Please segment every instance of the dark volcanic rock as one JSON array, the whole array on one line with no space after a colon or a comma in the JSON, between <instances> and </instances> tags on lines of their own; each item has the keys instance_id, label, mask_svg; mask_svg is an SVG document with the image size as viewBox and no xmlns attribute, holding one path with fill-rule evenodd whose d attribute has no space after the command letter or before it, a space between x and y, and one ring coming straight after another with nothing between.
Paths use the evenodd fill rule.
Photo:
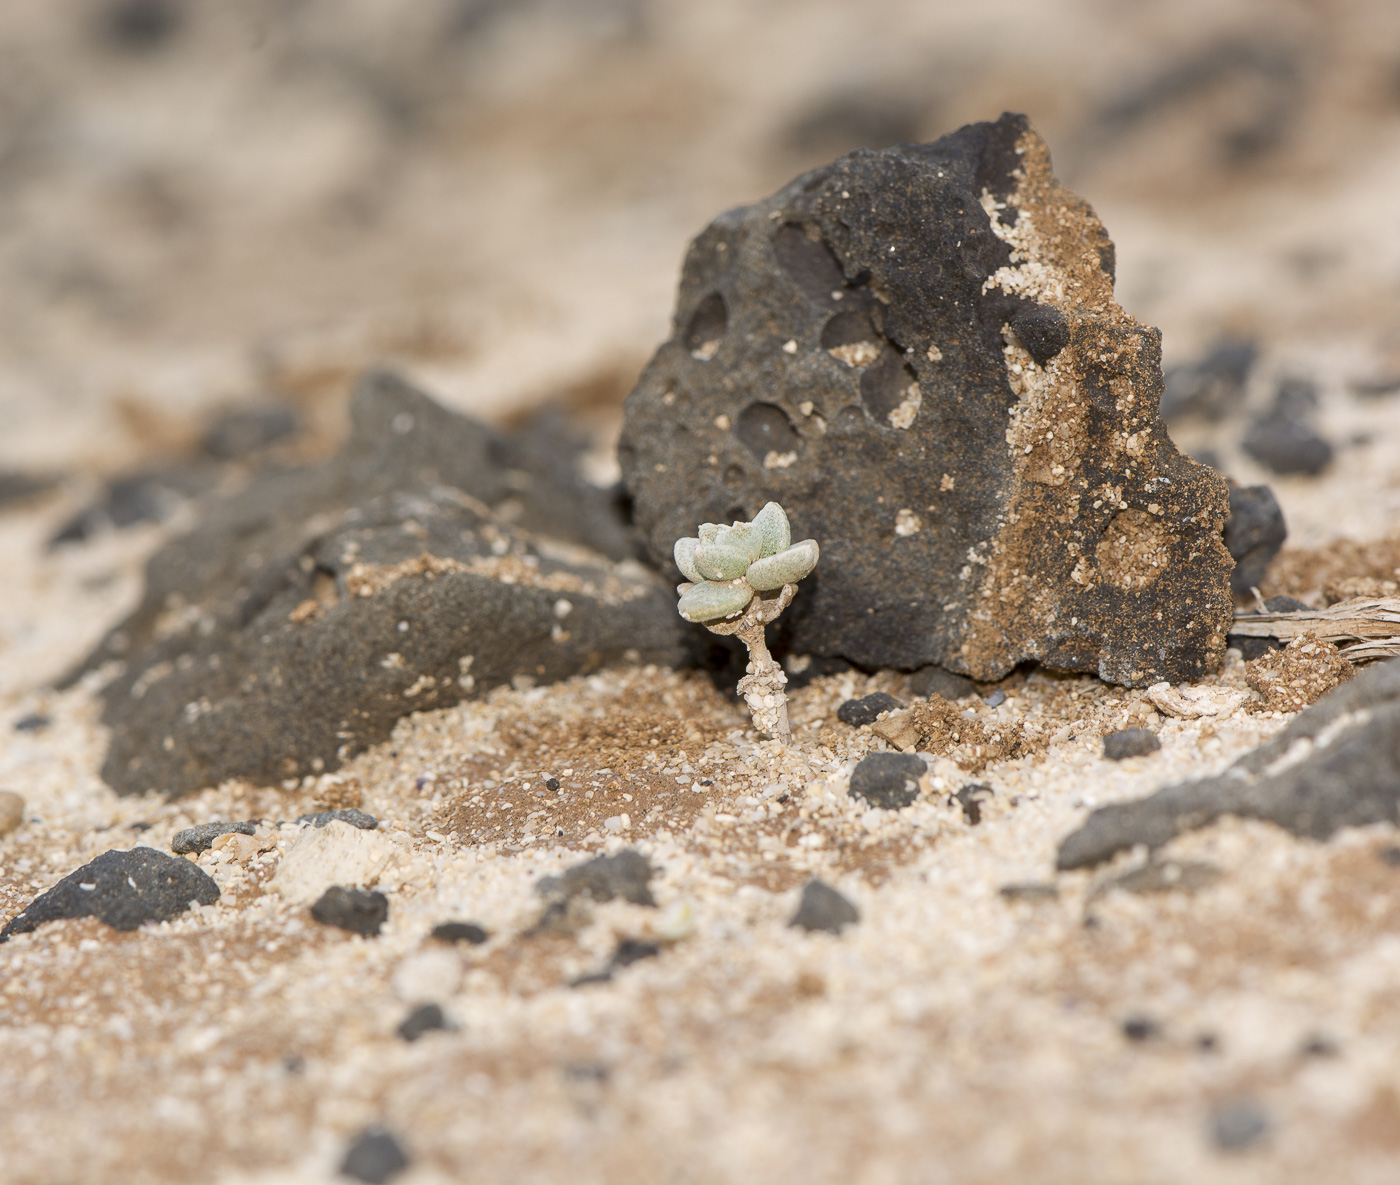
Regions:
<instances>
[{"instance_id":1,"label":"dark volcanic rock","mask_svg":"<svg viewBox=\"0 0 1400 1185\"><path fill-rule=\"evenodd\" d=\"M118 792L183 794L234 776L273 781L327 769L389 735L395 721L411 711L443 707L519 676L546 682L622 661L682 662L684 631L672 590L625 557L629 540L611 494L585 485L569 457L544 453L444 409L394 376L377 372L360 383L352 403L353 432L337 456L317 467L264 472L239 493L210 501L194 530L159 550L149 563L143 602L91 655L81 670L122 658L125 671L104 689L104 721L113 731L102 775Z\"/></svg>"},{"instance_id":2,"label":"dark volcanic rock","mask_svg":"<svg viewBox=\"0 0 1400 1185\"><path fill-rule=\"evenodd\" d=\"M340 1175L372 1185L384 1185L408 1167L410 1160L393 1135L383 1128L373 1127L362 1131L350 1146L340 1167Z\"/></svg>"},{"instance_id":3,"label":"dark volcanic rock","mask_svg":"<svg viewBox=\"0 0 1400 1185\"><path fill-rule=\"evenodd\" d=\"M1282 649L1284 644L1280 639L1269 636L1255 636L1243 634L1231 633L1227 638L1228 645L1240 651L1242 657L1246 662L1259 658L1270 651ZM1278 595L1265 599L1264 606L1269 613L1287 613L1306 610L1310 607L1304 602L1288 596Z\"/></svg>"},{"instance_id":4,"label":"dark volcanic rock","mask_svg":"<svg viewBox=\"0 0 1400 1185\"><path fill-rule=\"evenodd\" d=\"M93 916L117 930L135 930L145 923L169 920L186 911L192 903L211 904L220 898L220 890L211 877L193 863L150 848L140 847L128 850L109 850L59 881L0 930L0 942L14 934L29 932L48 921Z\"/></svg>"},{"instance_id":5,"label":"dark volcanic rock","mask_svg":"<svg viewBox=\"0 0 1400 1185\"><path fill-rule=\"evenodd\" d=\"M230 460L244 457L296 432L298 427L297 419L291 410L283 407L273 406L232 411L220 417L207 428L201 440L201 447L206 454L219 460Z\"/></svg>"},{"instance_id":6,"label":"dark volcanic rock","mask_svg":"<svg viewBox=\"0 0 1400 1185\"><path fill-rule=\"evenodd\" d=\"M210 848L214 840L220 836L233 833L247 835L255 835L256 825L252 822L221 822L217 821L196 825L178 832L171 839L171 850L180 855L198 854Z\"/></svg>"},{"instance_id":7,"label":"dark volcanic rock","mask_svg":"<svg viewBox=\"0 0 1400 1185\"><path fill-rule=\"evenodd\" d=\"M648 884L652 871L648 859L636 849L625 849L613 855L595 857L565 870L561 876L544 877L537 885L537 891L544 895L568 899L585 895L595 902L605 902L619 897L634 904L654 907L656 903Z\"/></svg>"},{"instance_id":8,"label":"dark volcanic rock","mask_svg":"<svg viewBox=\"0 0 1400 1185\"><path fill-rule=\"evenodd\" d=\"M1334 457L1333 445L1314 431L1308 419L1316 405L1316 387L1308 381L1295 379L1281 382L1273 406L1250 422L1241 441L1242 450L1274 473L1315 475L1323 470Z\"/></svg>"},{"instance_id":9,"label":"dark volcanic rock","mask_svg":"<svg viewBox=\"0 0 1400 1185\"><path fill-rule=\"evenodd\" d=\"M411 1044L430 1031L446 1031L451 1027L440 1006L434 1003L425 1003L412 1010L397 1027L398 1037Z\"/></svg>"},{"instance_id":10,"label":"dark volcanic rock","mask_svg":"<svg viewBox=\"0 0 1400 1185\"><path fill-rule=\"evenodd\" d=\"M1245 396L1247 379L1259 352L1255 344L1245 339L1227 339L1218 343L1203 357L1194 363L1174 367L1166 372L1160 407L1163 418L1169 421L1192 415L1214 422L1222 420L1241 406Z\"/></svg>"},{"instance_id":11,"label":"dark volcanic rock","mask_svg":"<svg viewBox=\"0 0 1400 1185\"><path fill-rule=\"evenodd\" d=\"M388 898L381 892L333 885L312 905L310 913L317 922L369 937L377 935L388 916Z\"/></svg>"},{"instance_id":12,"label":"dark volcanic rock","mask_svg":"<svg viewBox=\"0 0 1400 1185\"><path fill-rule=\"evenodd\" d=\"M1395 821L1400 817L1400 660L1392 660L1366 670L1300 713L1279 735L1242 757L1219 776L1163 788L1147 798L1098 808L1059 846L1058 865L1062 870L1091 866L1140 843L1156 850L1181 833L1203 827L1226 815L1268 820L1302 837L1325 839L1343 827ZM1328 734L1325 744L1315 744L1322 733ZM1276 765L1286 755L1296 759Z\"/></svg>"},{"instance_id":13,"label":"dark volcanic rock","mask_svg":"<svg viewBox=\"0 0 1400 1185\"><path fill-rule=\"evenodd\" d=\"M355 808L344 808L300 815L296 821L300 824L309 824L315 828L319 829L334 821L341 821L362 830L376 830L379 822L376 817L362 810Z\"/></svg>"},{"instance_id":14,"label":"dark volcanic rock","mask_svg":"<svg viewBox=\"0 0 1400 1185\"><path fill-rule=\"evenodd\" d=\"M927 770L923 759L912 753L876 752L863 757L852 772L848 794L852 797L859 798L873 806L885 809L901 809L912 804L919 795L919 780Z\"/></svg>"},{"instance_id":15,"label":"dark volcanic rock","mask_svg":"<svg viewBox=\"0 0 1400 1185\"><path fill-rule=\"evenodd\" d=\"M859 921L859 911L853 903L837 890L819 879L813 879L804 886L798 908L788 925L811 931L816 930L839 934L846 925L854 924Z\"/></svg>"},{"instance_id":16,"label":"dark volcanic rock","mask_svg":"<svg viewBox=\"0 0 1400 1185\"><path fill-rule=\"evenodd\" d=\"M1250 1098L1227 1102L1212 1114L1209 1127L1210 1140L1217 1149L1227 1152L1243 1151L1258 1144L1269 1136L1272 1126L1268 1111L1260 1104Z\"/></svg>"},{"instance_id":17,"label":"dark volcanic rock","mask_svg":"<svg viewBox=\"0 0 1400 1185\"><path fill-rule=\"evenodd\" d=\"M861 698L849 700L840 705L837 711L838 720L853 727L874 723L881 713L901 708L903 705L899 700L885 692L876 692Z\"/></svg>"},{"instance_id":18,"label":"dark volcanic rock","mask_svg":"<svg viewBox=\"0 0 1400 1185\"><path fill-rule=\"evenodd\" d=\"M174 464L112 479L98 499L63 525L49 540L50 547L81 542L105 530L122 529L146 522L162 521L170 517L190 499L210 491L219 480L222 469L209 463Z\"/></svg>"},{"instance_id":19,"label":"dark volcanic rock","mask_svg":"<svg viewBox=\"0 0 1400 1185\"><path fill-rule=\"evenodd\" d=\"M1250 590L1261 585L1268 566L1287 538L1287 530L1282 511L1271 489L1264 485L1245 487L1232 487L1229 491L1230 514L1224 529L1225 546L1236 563L1230 579L1232 593L1239 599L1249 596Z\"/></svg>"},{"instance_id":20,"label":"dark volcanic rock","mask_svg":"<svg viewBox=\"0 0 1400 1185\"><path fill-rule=\"evenodd\" d=\"M700 523L749 517L771 498L788 511L795 536L818 540L823 558L788 612L792 647L802 654L842 656L867 667L915 668L931 663L993 682L1027 659L1128 684L1193 678L1219 665L1230 619L1229 558L1220 537L1228 502L1223 480L1178 453L1157 414L1162 387L1159 333L1127 316L1112 299L1111 242L1089 207L1054 180L1044 144L1018 115L970 126L931 144L858 151L796 180L765 201L720 215L692 244L682 272L672 337L659 348L629 399L619 455L636 516L657 561L670 570L673 543Z\"/></svg>"},{"instance_id":21,"label":"dark volcanic rock","mask_svg":"<svg viewBox=\"0 0 1400 1185\"><path fill-rule=\"evenodd\" d=\"M466 942L473 945L479 945L488 941L489 933L484 928L475 923L456 921L450 921L436 925L431 932L430 937L438 941L449 943Z\"/></svg>"},{"instance_id":22,"label":"dark volcanic rock","mask_svg":"<svg viewBox=\"0 0 1400 1185\"><path fill-rule=\"evenodd\" d=\"M1134 757L1145 756L1160 749L1160 741L1155 733L1146 728L1134 727L1113 732L1105 735L1103 739L1103 754L1108 760L1119 761Z\"/></svg>"},{"instance_id":23,"label":"dark volcanic rock","mask_svg":"<svg viewBox=\"0 0 1400 1185\"><path fill-rule=\"evenodd\" d=\"M936 695L951 701L975 694L977 690L973 681L964 676L956 674L936 665L931 664L913 672L907 679L907 687L913 694L926 697Z\"/></svg>"}]
</instances>

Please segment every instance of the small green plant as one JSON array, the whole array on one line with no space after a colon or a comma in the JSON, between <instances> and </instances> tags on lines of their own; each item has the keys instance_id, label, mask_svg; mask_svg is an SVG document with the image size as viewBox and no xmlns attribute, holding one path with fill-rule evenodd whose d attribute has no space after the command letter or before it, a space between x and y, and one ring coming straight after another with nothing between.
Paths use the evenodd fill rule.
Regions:
<instances>
[{"instance_id":1,"label":"small green plant","mask_svg":"<svg viewBox=\"0 0 1400 1185\"><path fill-rule=\"evenodd\" d=\"M797 582L812 572L819 558L818 544L809 538L792 545L790 525L780 504L769 501L751 522L735 522L729 527L701 523L697 536L677 540L674 550L675 564L689 581L678 586L678 611L686 620L701 624L715 634L738 636L749 651L748 673L737 686L747 703L757 730L787 743L791 738L785 694L786 676L767 649L763 630L792 602Z\"/></svg>"}]
</instances>

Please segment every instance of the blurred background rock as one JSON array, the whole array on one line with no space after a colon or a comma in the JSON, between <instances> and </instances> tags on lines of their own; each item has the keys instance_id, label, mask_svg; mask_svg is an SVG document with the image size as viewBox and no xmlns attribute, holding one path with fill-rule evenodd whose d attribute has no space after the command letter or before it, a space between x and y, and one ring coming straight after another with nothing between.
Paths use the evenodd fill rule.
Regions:
<instances>
[{"instance_id":1,"label":"blurred background rock","mask_svg":"<svg viewBox=\"0 0 1400 1185\"><path fill-rule=\"evenodd\" d=\"M286 408L305 429L296 448L314 454L338 436L349 377L370 362L392 361L452 405L502 421L563 400L606 439L623 396L667 326L684 245L717 211L764 196L797 173L856 147L935 137L965 122L1022 109L1050 143L1060 175L1094 205L1118 244L1118 298L1131 313L1164 329L1167 365L1199 359L1219 340L1253 341L1280 365L1381 387L1400 365L1400 7L1391 0L864 0L239 0L7 0L0 11L0 470L116 472L190 450L230 408ZM598 481L610 480L607 448L599 449Z\"/></svg>"}]
</instances>

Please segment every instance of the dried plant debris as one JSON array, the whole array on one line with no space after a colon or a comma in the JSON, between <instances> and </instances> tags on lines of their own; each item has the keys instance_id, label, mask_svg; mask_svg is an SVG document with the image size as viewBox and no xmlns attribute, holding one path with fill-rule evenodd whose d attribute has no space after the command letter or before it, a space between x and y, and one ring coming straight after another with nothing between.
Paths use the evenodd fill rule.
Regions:
<instances>
[{"instance_id":1,"label":"dried plant debris","mask_svg":"<svg viewBox=\"0 0 1400 1185\"><path fill-rule=\"evenodd\" d=\"M447 411L391 375L377 372L360 383L352 405L353 431L338 455L323 465L267 475L235 495L212 501L191 533L166 545L150 562L143 602L91 655L86 668L117 658L124 668L103 692L112 738L102 776L119 792L182 794L237 776L273 781L328 770L388 734L396 720L412 711L441 707L513 679L544 682L623 661L681 662L683 629L664 585L633 562L612 562L625 553L625 532L608 497L574 477L571 458L523 455L520 443Z\"/></svg>"},{"instance_id":2,"label":"dried plant debris","mask_svg":"<svg viewBox=\"0 0 1400 1185\"><path fill-rule=\"evenodd\" d=\"M1053 178L1046 147L1020 115L995 122L970 125L933 144L854 153L796 181L766 201L722 215L693 243L683 269L672 338L660 347L629 399L619 455L638 519L659 563L700 514L719 521L748 516L772 498L784 503L798 531L820 539L828 560L789 616L797 651L907 670L931 663L991 681L1028 659L1130 685L1194 678L1220 665L1230 618L1229 555L1221 539L1228 496L1222 479L1177 453L1160 420L1160 335L1126 315L1112 299L1113 246L1090 208Z\"/></svg>"},{"instance_id":3,"label":"dried plant debris","mask_svg":"<svg viewBox=\"0 0 1400 1185\"><path fill-rule=\"evenodd\" d=\"M1203 827L1227 815L1268 820L1300 836L1324 840L1343 827L1396 821L1400 800L1400 661L1391 661L1367 669L1295 717L1280 734L1235 762L1221 775L1165 788L1146 798L1099 808L1059 846L1058 865L1062 870L1094 865L1140 843L1156 850L1181 833Z\"/></svg>"},{"instance_id":4,"label":"dried plant debris","mask_svg":"<svg viewBox=\"0 0 1400 1185\"><path fill-rule=\"evenodd\" d=\"M0 930L0 941L33 930L44 923L62 919L94 917L116 930L134 930L147 923L169 920L188 910L192 904L209 905L220 899L220 888L210 876L192 863L145 846L127 850L109 850L69 875L33 901Z\"/></svg>"},{"instance_id":5,"label":"dried plant debris","mask_svg":"<svg viewBox=\"0 0 1400 1185\"><path fill-rule=\"evenodd\" d=\"M1376 598L1363 597L1339 601L1319 610L1290 599L1270 598L1260 611L1237 613L1231 635L1241 638L1271 638L1290 643L1310 639L1329 645L1348 662L1361 663L1400 655L1400 599L1389 595ZM1339 592L1358 588L1371 592L1380 582L1347 581L1344 589L1335 584L1330 586Z\"/></svg>"}]
</instances>

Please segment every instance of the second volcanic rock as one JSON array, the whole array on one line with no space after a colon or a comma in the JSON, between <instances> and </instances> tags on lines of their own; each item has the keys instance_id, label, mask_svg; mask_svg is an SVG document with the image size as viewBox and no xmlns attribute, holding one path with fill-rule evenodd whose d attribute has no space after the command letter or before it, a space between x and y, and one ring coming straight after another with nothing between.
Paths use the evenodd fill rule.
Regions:
<instances>
[{"instance_id":1,"label":"second volcanic rock","mask_svg":"<svg viewBox=\"0 0 1400 1185\"><path fill-rule=\"evenodd\" d=\"M587 486L574 470L572 457L523 435L506 435L451 412L389 373L374 373L361 382L352 401L352 431L338 454L318 466L262 473L244 489L209 502L192 531L167 543L150 561L143 601L88 657L86 670L118 658L124 667L103 691L111 740L102 775L118 792L183 794L236 776L273 781L332 768L388 735L397 719L411 712L444 707L511 680L553 681L622 661L680 663L684 628L666 585L626 556L626 529L605 491Z\"/></svg>"},{"instance_id":2,"label":"second volcanic rock","mask_svg":"<svg viewBox=\"0 0 1400 1185\"><path fill-rule=\"evenodd\" d=\"M796 535L820 541L823 561L789 611L795 651L908 670L932 663L991 682L1028 659L1130 685L1193 679L1221 662L1231 615L1230 557L1221 539L1228 498L1223 480L1176 451L1161 422L1160 334L1124 313L1113 298L1113 245L1091 209L1053 177L1046 147L1021 115L994 122L970 125L934 143L856 152L794 181L769 199L719 216L692 244L683 269L672 337L659 348L630 396L619 454L636 515L657 560L670 570L671 545L701 522L749 518L770 498L785 506Z\"/></svg>"}]
</instances>

